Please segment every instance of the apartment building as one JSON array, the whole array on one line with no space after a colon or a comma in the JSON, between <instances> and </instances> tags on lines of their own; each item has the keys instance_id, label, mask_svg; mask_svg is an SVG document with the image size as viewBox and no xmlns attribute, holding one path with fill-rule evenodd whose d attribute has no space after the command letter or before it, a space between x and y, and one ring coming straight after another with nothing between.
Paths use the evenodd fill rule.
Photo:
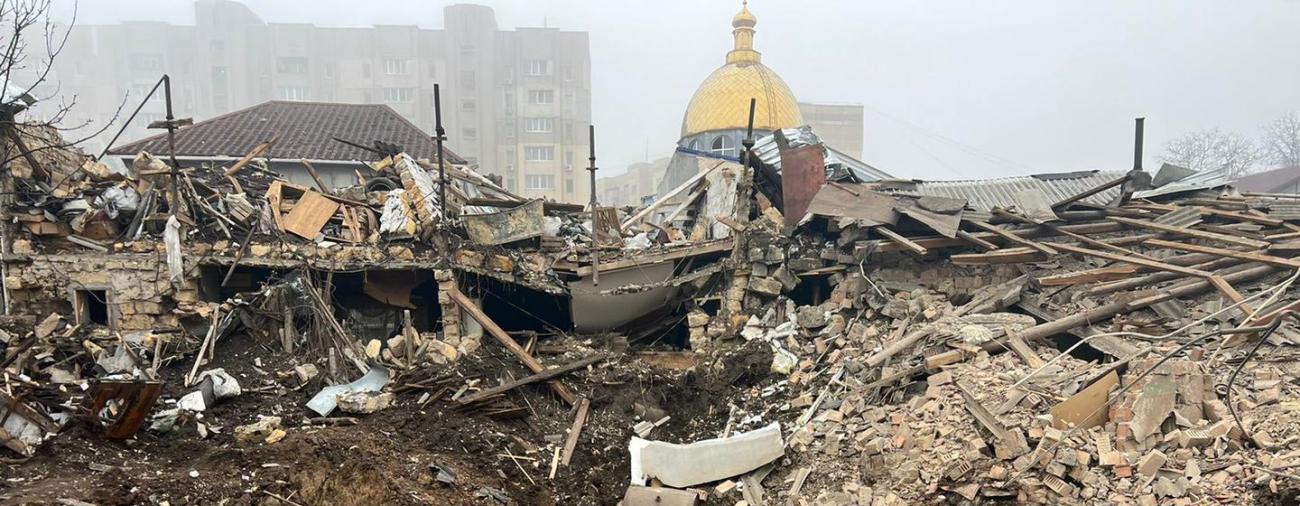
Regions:
<instances>
[{"instance_id":1,"label":"apartment building","mask_svg":"<svg viewBox=\"0 0 1300 506\"><path fill-rule=\"evenodd\" d=\"M864 138L864 106L860 104L839 104L799 102L798 106L805 122L823 142L841 152L858 159L862 158Z\"/></svg>"},{"instance_id":2,"label":"apartment building","mask_svg":"<svg viewBox=\"0 0 1300 506\"><path fill-rule=\"evenodd\" d=\"M408 25L388 25L359 28L266 22L241 3L228 0L195 1L195 25L142 22L75 26L64 52L56 59L54 82L61 82L63 95L78 96L72 121L92 119L100 124L112 118L126 98L122 118L134 108L164 72L171 76L176 116L203 120L270 100L385 104L428 132L435 131L434 83L440 84L443 122L450 147L486 173L502 175L507 187L523 195L572 202L587 202L590 189L583 169L588 150L586 129L591 119L591 85L588 33L549 28L499 29L491 7L463 4L444 7L444 25L440 30ZM131 123L119 144L153 134L143 127L165 115L161 90ZM106 143L116 127L98 138ZM348 139L367 144L373 139Z\"/></svg>"}]
</instances>

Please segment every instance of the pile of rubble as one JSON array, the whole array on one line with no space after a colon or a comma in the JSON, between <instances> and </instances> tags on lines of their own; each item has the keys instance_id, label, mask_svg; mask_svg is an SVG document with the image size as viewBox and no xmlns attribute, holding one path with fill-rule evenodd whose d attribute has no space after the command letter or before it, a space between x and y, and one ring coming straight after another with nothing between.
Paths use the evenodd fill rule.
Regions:
<instances>
[{"instance_id":1,"label":"pile of rubble","mask_svg":"<svg viewBox=\"0 0 1300 506\"><path fill-rule=\"evenodd\" d=\"M1295 282L1300 242L1297 196L1239 194L1221 174L1178 170L1074 173L967 182L877 181L807 154L823 148L804 131L769 142L781 156L735 162L692 154L683 183L640 209L586 208L519 197L469 166L438 165L399 153L358 164L358 184L344 189L294 185L259 162L259 149L228 166L179 168L144 152L123 175L71 151L50 149L12 163L3 185L15 190L6 206L0 424L14 479L0 486L0 497L64 498L43 485L54 476L73 481L59 460L92 459L65 441L73 435L125 448L237 451L258 465L184 469L120 457L97 483L131 483L124 502L211 501L241 494L267 504L460 501L658 504L897 504L995 501L1132 504L1281 501L1294 495L1300 435L1294 428ZM112 476L113 466L212 480L182 487ZM387 470L378 477L346 463L354 457Z\"/></svg>"}]
</instances>

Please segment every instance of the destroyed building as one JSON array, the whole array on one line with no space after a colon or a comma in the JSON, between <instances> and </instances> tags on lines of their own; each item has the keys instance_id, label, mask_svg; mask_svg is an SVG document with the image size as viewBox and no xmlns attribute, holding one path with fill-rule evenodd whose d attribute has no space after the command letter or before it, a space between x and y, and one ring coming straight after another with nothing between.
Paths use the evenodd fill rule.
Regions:
<instances>
[{"instance_id":1,"label":"destroyed building","mask_svg":"<svg viewBox=\"0 0 1300 506\"><path fill-rule=\"evenodd\" d=\"M1245 504L1294 502L1300 453L1296 416L1297 279L1300 275L1300 195L1243 191L1221 171L1142 170L1139 144L1134 168L957 181L903 180L837 152L804 128L747 130L736 159L682 149L673 164L683 177L646 205L620 209L522 198L451 155L400 144L380 130L357 128L347 142L373 148L336 160L355 176L327 178L271 145L331 147L337 140L267 131L236 137L242 127L168 120L174 134L140 144L122 172L63 145L54 129L22 124L5 125L0 340L0 501L23 503L209 504L712 504L881 505L1013 502L1043 504ZM225 148L198 163L172 163L184 144L218 145L238 138L244 154ZM738 43L752 23L747 10L737 17ZM306 181L282 173L302 166Z\"/></svg>"}]
</instances>

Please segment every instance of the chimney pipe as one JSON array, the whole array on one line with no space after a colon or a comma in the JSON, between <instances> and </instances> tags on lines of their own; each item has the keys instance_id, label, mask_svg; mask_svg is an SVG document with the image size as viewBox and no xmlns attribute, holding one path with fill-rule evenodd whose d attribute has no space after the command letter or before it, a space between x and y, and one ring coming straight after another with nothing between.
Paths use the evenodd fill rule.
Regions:
<instances>
[{"instance_id":1,"label":"chimney pipe","mask_svg":"<svg viewBox=\"0 0 1300 506\"><path fill-rule=\"evenodd\" d=\"M1134 170L1142 170L1143 143L1144 127L1144 117L1135 118L1136 125L1135 132L1134 157Z\"/></svg>"}]
</instances>

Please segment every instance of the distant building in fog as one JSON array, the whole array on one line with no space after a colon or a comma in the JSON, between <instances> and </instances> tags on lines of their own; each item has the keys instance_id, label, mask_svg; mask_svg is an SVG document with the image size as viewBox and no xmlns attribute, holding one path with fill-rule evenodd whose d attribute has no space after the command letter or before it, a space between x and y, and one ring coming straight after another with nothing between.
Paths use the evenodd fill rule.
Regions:
<instances>
[{"instance_id":1,"label":"distant building in fog","mask_svg":"<svg viewBox=\"0 0 1300 506\"><path fill-rule=\"evenodd\" d=\"M858 159L862 159L864 127L864 106L859 104L824 104L800 102L799 107L804 121L823 142L841 152Z\"/></svg>"},{"instance_id":2,"label":"distant building in fog","mask_svg":"<svg viewBox=\"0 0 1300 506\"><path fill-rule=\"evenodd\" d=\"M651 162L641 162L630 165L624 173L619 175L597 179L596 184L599 203L603 206L638 206L642 204L643 198L655 195L660 179L664 176L670 158L664 157Z\"/></svg>"},{"instance_id":3,"label":"distant building in fog","mask_svg":"<svg viewBox=\"0 0 1300 506\"><path fill-rule=\"evenodd\" d=\"M129 91L125 117L163 73L171 74L176 115L199 121L270 100L385 104L428 132L434 131L433 83L442 83L443 121L450 145L486 173L501 174L507 187L524 195L585 203L590 196L583 166L588 151L586 129L591 119L591 87L588 33L548 28L498 29L491 7L461 4L445 7L443 29L425 29L413 25L354 28L321 27L309 24L266 23L241 3L225 0L200 0L195 3L195 25L173 25L157 22L126 22L114 25L75 25L66 48L56 60L54 82L61 80L62 93L79 97L71 121L81 119L108 120ZM122 142L152 134L144 126L165 116L160 91L122 137ZM382 139L348 139L363 144Z\"/></svg>"}]
</instances>

